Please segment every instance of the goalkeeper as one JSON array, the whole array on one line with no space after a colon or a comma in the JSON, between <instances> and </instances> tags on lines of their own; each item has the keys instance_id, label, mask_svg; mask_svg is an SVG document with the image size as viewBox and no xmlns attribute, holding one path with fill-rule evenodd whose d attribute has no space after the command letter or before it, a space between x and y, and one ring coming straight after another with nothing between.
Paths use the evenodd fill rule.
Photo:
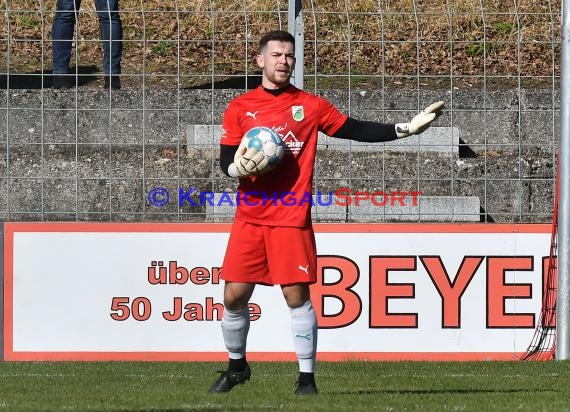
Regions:
<instances>
[{"instance_id":1,"label":"goalkeeper","mask_svg":"<svg viewBox=\"0 0 570 412\"><path fill-rule=\"evenodd\" d=\"M210 388L213 393L229 392L234 386L250 379L251 370L246 358L246 344L250 323L248 304L256 284L280 286L290 313L293 345L298 359L299 373L295 395L312 395L318 392L314 374L317 345L317 319L311 303L309 285L316 281L316 250L309 203L300 201L305 193L312 193L313 171L319 131L333 137L364 142L384 142L421 133L441 114L443 102L433 103L408 123L390 124L357 120L343 114L325 99L295 88L290 81L295 62L294 36L284 31L271 31L261 38L256 62L262 71L262 85L232 100L224 113L220 146L220 165L226 175L239 178L238 195L248 194L251 202L238 204L223 263L222 276L224 280L224 312L221 324L223 339L229 354L229 364ZM257 126L267 126L278 132L286 147L285 156L275 168L263 173L264 154L239 144L246 131ZM293 196L288 206L279 201L279 193ZM275 195L254 201L252 193Z\"/></svg>"}]
</instances>

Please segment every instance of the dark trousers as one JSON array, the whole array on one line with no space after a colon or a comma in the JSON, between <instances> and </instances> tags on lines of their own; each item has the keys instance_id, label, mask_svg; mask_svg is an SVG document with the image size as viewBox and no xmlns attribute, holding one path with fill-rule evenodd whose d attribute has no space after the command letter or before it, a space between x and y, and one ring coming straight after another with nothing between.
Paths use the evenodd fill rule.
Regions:
<instances>
[{"instance_id":1,"label":"dark trousers","mask_svg":"<svg viewBox=\"0 0 570 412\"><path fill-rule=\"evenodd\" d=\"M122 38L122 25L118 9L118 0L95 0L96 10L98 15L100 26L100 33L103 51L103 70L105 74L121 74ZM57 0L56 13L52 28L52 47L53 69L54 74L67 74L69 71L69 67L74 29L77 17L77 13L80 8L81 0Z\"/></svg>"}]
</instances>

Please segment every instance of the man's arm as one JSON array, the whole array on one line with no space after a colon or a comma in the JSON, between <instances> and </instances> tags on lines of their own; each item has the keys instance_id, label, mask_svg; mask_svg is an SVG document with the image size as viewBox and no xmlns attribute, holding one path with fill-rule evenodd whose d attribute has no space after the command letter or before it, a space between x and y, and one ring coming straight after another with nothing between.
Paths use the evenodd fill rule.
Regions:
<instances>
[{"instance_id":1,"label":"man's arm","mask_svg":"<svg viewBox=\"0 0 570 412\"><path fill-rule=\"evenodd\" d=\"M357 120L349 116L341 128L332 136L337 138L354 140L361 142L382 142L394 140L398 138L394 124L385 124L377 122Z\"/></svg>"},{"instance_id":2,"label":"man's arm","mask_svg":"<svg viewBox=\"0 0 570 412\"><path fill-rule=\"evenodd\" d=\"M219 159L220 163L220 167L225 175L232 177L228 171L229 167L234 161L234 157L238 149L239 145L228 145L220 144L220 157Z\"/></svg>"},{"instance_id":3,"label":"man's arm","mask_svg":"<svg viewBox=\"0 0 570 412\"><path fill-rule=\"evenodd\" d=\"M423 111L418 114L408 123L386 124L369 121L362 121L349 117L336 133L332 136L339 138L372 143L389 141L421 133L427 129L433 121L441 115L444 102L440 101L429 106Z\"/></svg>"}]
</instances>

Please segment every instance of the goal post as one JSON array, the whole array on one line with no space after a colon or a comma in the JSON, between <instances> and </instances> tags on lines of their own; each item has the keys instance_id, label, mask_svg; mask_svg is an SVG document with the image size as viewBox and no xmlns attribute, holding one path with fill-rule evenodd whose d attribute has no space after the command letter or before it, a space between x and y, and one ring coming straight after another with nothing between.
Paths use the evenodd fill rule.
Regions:
<instances>
[{"instance_id":1,"label":"goal post","mask_svg":"<svg viewBox=\"0 0 570 412\"><path fill-rule=\"evenodd\" d=\"M556 360L566 360L570 358L570 334L568 328L570 312L570 286L569 282L570 276L570 185L570 97L568 92L570 87L570 50L569 46L570 38L570 4L569 0L563 0L562 6L561 62L561 90L560 113L560 187L559 224L558 281L556 314L557 318L556 347Z\"/></svg>"}]
</instances>

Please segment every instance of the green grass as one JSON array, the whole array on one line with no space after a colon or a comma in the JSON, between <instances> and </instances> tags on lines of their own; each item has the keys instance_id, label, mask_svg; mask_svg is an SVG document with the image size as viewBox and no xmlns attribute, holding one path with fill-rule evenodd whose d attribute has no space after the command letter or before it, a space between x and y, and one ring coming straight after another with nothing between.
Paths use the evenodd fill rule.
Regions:
<instances>
[{"instance_id":1,"label":"green grass","mask_svg":"<svg viewBox=\"0 0 570 412\"><path fill-rule=\"evenodd\" d=\"M80 363L69 362L55 363L0 363L0 409L12 411L55 410L99 410L106 411L157 410L182 411L186 410L219 411L233 410L356 411L384 410L389 411L415 410L430 411L454 410L469 411L570 411L570 363L566 361L552 362L370 362L318 363L317 379L320 395L302 399L292 394L297 372L295 363L268 363L252 362L252 380L227 394L217 395L208 394L207 389L216 377L216 370L224 365L213 363L156 363L134 362Z\"/></svg>"}]
</instances>

